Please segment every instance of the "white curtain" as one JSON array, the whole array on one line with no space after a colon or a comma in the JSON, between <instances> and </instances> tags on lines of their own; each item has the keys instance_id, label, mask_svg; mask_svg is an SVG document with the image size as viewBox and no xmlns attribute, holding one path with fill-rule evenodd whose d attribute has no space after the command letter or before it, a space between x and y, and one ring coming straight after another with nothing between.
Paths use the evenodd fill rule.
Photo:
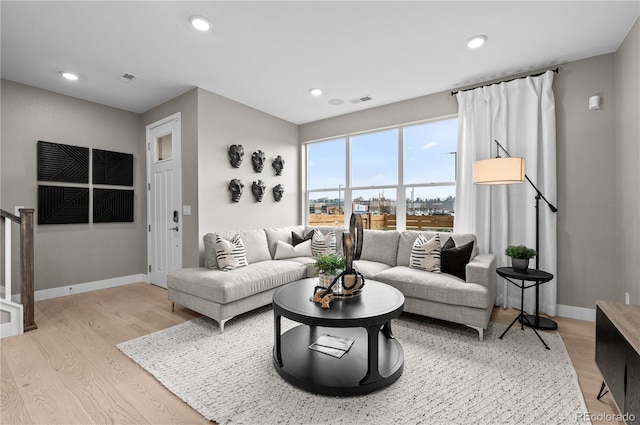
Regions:
<instances>
[{"instance_id":1,"label":"white curtain","mask_svg":"<svg viewBox=\"0 0 640 425\"><path fill-rule=\"evenodd\" d=\"M536 211L535 204L536 190L527 182L508 185L473 185L473 165L476 160L493 158L497 155L495 139L514 157L523 157L526 162L526 174L548 200L557 207L555 102L552 88L553 72L549 70L541 76L524 78L457 93L459 130L458 139L458 176L457 181L455 231L476 233L480 252L496 254L498 267L511 265L504 253L507 246L523 244L535 248ZM539 312L555 316L557 299L557 245L556 232L557 214L552 212L544 200L540 200L540 219L539 268L554 275L554 280L540 285ZM520 308L520 289L498 277L498 293L496 304ZM525 310L532 315L535 310L535 289L525 290ZM530 267L535 267L535 259L531 259ZM507 157L505 153L500 150L500 156Z\"/></svg>"}]
</instances>

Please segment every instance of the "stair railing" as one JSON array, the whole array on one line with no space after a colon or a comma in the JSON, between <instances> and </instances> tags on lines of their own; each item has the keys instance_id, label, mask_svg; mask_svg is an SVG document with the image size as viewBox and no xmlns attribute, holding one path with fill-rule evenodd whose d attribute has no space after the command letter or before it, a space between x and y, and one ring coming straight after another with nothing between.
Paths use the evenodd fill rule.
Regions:
<instances>
[{"instance_id":1,"label":"stair railing","mask_svg":"<svg viewBox=\"0 0 640 425\"><path fill-rule=\"evenodd\" d=\"M4 297L7 301L11 301L12 292L11 287L11 222L19 224L20 228L20 254L21 282L22 286L21 291L21 303L23 306L23 330L26 332L37 328L34 317L35 313L34 304L34 209L30 208L20 208L20 218L0 208L0 219L4 222L5 236L4 246L5 262L5 286Z\"/></svg>"}]
</instances>

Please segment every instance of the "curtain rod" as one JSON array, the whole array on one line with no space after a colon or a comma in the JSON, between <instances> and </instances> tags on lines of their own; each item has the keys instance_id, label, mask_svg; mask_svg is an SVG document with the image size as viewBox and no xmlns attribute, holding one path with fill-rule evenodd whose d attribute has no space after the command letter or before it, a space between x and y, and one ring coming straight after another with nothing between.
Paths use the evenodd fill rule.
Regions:
<instances>
[{"instance_id":1,"label":"curtain rod","mask_svg":"<svg viewBox=\"0 0 640 425\"><path fill-rule=\"evenodd\" d=\"M498 82L486 84L475 87L462 90L455 91L451 91L451 96L455 96L457 93L477 89L475 88L485 87L493 85L498 84L514 81L514 80L526 78L531 77L536 77L540 76L544 74L550 70L545 70L545 71L534 74L510 79ZM555 73L559 73L561 68L557 67L555 69L551 69L551 71Z\"/></svg>"}]
</instances>

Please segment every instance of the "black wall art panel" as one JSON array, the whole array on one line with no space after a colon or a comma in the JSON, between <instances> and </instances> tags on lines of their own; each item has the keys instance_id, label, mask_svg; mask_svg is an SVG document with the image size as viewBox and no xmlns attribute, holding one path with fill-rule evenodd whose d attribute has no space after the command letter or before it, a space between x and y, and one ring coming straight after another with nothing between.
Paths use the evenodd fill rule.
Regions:
<instances>
[{"instance_id":1,"label":"black wall art panel","mask_svg":"<svg viewBox=\"0 0 640 425\"><path fill-rule=\"evenodd\" d=\"M89 148L61 144L42 141L37 141L37 158L38 180L79 183L88 183L89 157Z\"/></svg>"},{"instance_id":2,"label":"black wall art panel","mask_svg":"<svg viewBox=\"0 0 640 425\"><path fill-rule=\"evenodd\" d=\"M128 186L133 186L133 155L131 154L108 151L97 149L93 149L92 172L93 184L102 184Z\"/></svg>"},{"instance_id":3,"label":"black wall art panel","mask_svg":"<svg viewBox=\"0 0 640 425\"><path fill-rule=\"evenodd\" d=\"M62 224L85 223L89 223L89 189L63 186L46 186L38 185L38 224Z\"/></svg>"},{"instance_id":4,"label":"black wall art panel","mask_svg":"<svg viewBox=\"0 0 640 425\"><path fill-rule=\"evenodd\" d=\"M98 189L93 188L93 223L100 223L129 222L134 222L134 190Z\"/></svg>"}]
</instances>

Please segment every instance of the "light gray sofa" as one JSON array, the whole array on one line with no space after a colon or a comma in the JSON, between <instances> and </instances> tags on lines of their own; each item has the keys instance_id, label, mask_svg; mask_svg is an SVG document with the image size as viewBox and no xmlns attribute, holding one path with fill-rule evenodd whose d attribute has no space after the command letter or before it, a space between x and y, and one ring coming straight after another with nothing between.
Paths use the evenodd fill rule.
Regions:
<instances>
[{"instance_id":1,"label":"light gray sofa","mask_svg":"<svg viewBox=\"0 0 640 425\"><path fill-rule=\"evenodd\" d=\"M428 272L409 267L409 260L413 244L419 233L425 233L430 239L436 232L364 230L361 260L355 261L355 266L366 278L388 284L400 290L405 296L405 311L470 326L479 332L479 340L483 340L483 330L487 328L496 297L496 260L494 254L478 254L475 242L470 262L466 266L466 281L450 274ZM314 259L310 257L298 257L274 260L278 240L292 245L292 231L301 236L308 233L315 228L301 226L218 233L223 239L230 239L238 232L245 244L248 265L231 271L218 270L215 249L215 234L204 235L204 267L183 269L169 274L167 280L169 300L212 318L218 322L223 332L225 322L237 315L271 303L273 292L282 285L313 275L313 269L308 266ZM470 234L439 233L442 246L451 237L458 246L475 240L475 236ZM342 228L315 227L325 234L331 230L336 231L338 251L342 251Z\"/></svg>"}]
</instances>

